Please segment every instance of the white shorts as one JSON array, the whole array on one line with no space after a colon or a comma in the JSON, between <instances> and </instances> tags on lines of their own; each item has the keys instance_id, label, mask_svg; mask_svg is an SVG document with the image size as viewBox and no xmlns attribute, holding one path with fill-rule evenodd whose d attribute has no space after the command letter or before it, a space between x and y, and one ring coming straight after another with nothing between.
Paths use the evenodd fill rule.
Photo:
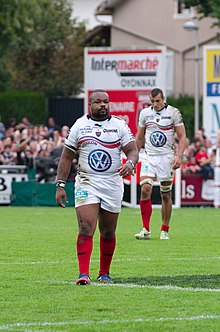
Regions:
<instances>
[{"instance_id":1,"label":"white shorts","mask_svg":"<svg viewBox=\"0 0 220 332\"><path fill-rule=\"evenodd\" d=\"M118 174L102 175L97 175L81 173L76 175L75 190L75 208L83 205L94 204L98 203L104 209L110 212L115 213L120 213L121 209L124 187L122 178Z\"/></svg>"},{"instance_id":2,"label":"white shorts","mask_svg":"<svg viewBox=\"0 0 220 332\"><path fill-rule=\"evenodd\" d=\"M141 166L140 177L150 177L154 178L158 181L173 181L174 175L174 171L172 167L173 159L174 161L174 156L173 154L155 155L147 155L145 152L141 157L141 162L142 162Z\"/></svg>"}]
</instances>

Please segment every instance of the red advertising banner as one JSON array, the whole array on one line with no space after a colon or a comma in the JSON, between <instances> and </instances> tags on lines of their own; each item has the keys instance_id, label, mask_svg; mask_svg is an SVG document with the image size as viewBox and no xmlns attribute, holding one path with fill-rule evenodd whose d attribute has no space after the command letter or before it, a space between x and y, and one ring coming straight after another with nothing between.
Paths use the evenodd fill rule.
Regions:
<instances>
[{"instance_id":1,"label":"red advertising banner","mask_svg":"<svg viewBox=\"0 0 220 332\"><path fill-rule=\"evenodd\" d=\"M139 92L133 91L131 91L127 90L129 91L107 91L109 95L110 99L110 106L111 114L119 117L123 118L130 128L133 134L135 135L137 130L138 118L139 113L140 111L143 107L143 102L140 102L139 98L138 97ZM92 90L88 92L89 95L92 91Z\"/></svg>"},{"instance_id":2,"label":"red advertising banner","mask_svg":"<svg viewBox=\"0 0 220 332\"><path fill-rule=\"evenodd\" d=\"M138 116L140 111L149 100L149 93L154 87L159 87L165 91L166 55L166 47L160 47L153 49L126 49L116 50L108 48L85 48L85 92L86 96L85 101L85 107L86 113L89 113L88 102L88 97L91 92L96 89L104 89L110 95L110 102L111 114L121 117L125 120L135 136L137 130Z\"/></svg>"},{"instance_id":3,"label":"red advertising banner","mask_svg":"<svg viewBox=\"0 0 220 332\"><path fill-rule=\"evenodd\" d=\"M211 180L204 181L202 176L196 175L182 175L181 184L181 206L187 206L192 205L190 206L202 205L206 205L213 206L214 196L214 180L209 179Z\"/></svg>"}]
</instances>

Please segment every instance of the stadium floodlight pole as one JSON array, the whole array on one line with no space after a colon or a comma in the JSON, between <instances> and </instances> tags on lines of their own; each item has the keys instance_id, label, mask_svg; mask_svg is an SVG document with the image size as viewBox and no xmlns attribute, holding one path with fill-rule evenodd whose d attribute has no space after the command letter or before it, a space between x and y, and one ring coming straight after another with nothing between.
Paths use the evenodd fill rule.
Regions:
<instances>
[{"instance_id":1,"label":"stadium floodlight pole","mask_svg":"<svg viewBox=\"0 0 220 332\"><path fill-rule=\"evenodd\" d=\"M195 133L198 131L199 127L199 40L198 36L199 37L198 33L199 29L198 25L196 25L196 23L192 21L187 21L183 26L184 29L188 31L194 31L195 33L195 59L194 57L195 65L195 82L194 101L194 129Z\"/></svg>"}]
</instances>

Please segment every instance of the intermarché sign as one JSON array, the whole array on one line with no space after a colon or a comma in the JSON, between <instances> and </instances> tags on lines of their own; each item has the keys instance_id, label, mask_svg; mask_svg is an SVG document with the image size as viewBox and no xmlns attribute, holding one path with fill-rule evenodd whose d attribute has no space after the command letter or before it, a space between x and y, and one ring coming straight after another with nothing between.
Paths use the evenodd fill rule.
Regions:
<instances>
[{"instance_id":1,"label":"intermarch\u00e9 sign","mask_svg":"<svg viewBox=\"0 0 220 332\"><path fill-rule=\"evenodd\" d=\"M89 113L88 104L88 95L94 90L98 88L106 90L110 97L111 114L121 117L126 121L134 134L136 134L139 111L143 108L143 104L148 100L148 96L152 88L159 87L165 90L166 56L166 47L160 47L153 49L141 49L137 50L125 49L96 48L85 48L85 88L86 92L85 109Z\"/></svg>"}]
</instances>

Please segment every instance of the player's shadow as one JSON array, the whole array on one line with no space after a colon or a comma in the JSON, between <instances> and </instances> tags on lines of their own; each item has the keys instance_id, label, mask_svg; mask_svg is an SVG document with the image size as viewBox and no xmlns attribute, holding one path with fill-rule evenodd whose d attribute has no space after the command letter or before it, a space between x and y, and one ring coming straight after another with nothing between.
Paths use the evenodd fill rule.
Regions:
<instances>
[{"instance_id":1,"label":"player's shadow","mask_svg":"<svg viewBox=\"0 0 220 332\"><path fill-rule=\"evenodd\" d=\"M146 286L172 286L181 287L188 288L186 287L197 288L201 288L220 289L220 274L206 274L208 275L203 274L199 275L195 274L196 275L189 275L167 276L143 276L124 278L114 278L114 283L121 284L132 284Z\"/></svg>"}]
</instances>

